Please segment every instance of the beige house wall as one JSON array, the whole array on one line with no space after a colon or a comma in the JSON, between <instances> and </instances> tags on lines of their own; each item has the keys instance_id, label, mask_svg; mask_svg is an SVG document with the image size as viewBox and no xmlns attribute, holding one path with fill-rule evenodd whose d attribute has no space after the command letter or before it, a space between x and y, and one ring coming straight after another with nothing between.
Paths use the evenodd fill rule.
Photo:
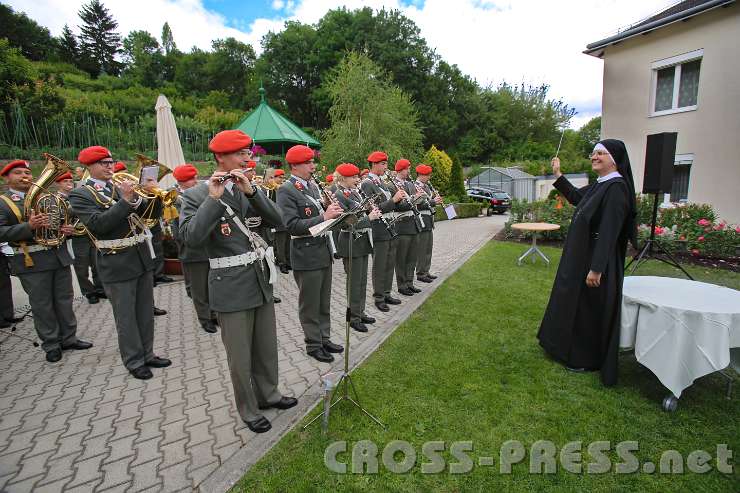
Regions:
<instances>
[{"instance_id":1,"label":"beige house wall","mask_svg":"<svg viewBox=\"0 0 740 493\"><path fill-rule=\"evenodd\" d=\"M604 56L602 115L602 138L619 138L625 142L630 156L637 190L641 190L643 181L646 135L662 132L678 132L676 154L693 154L694 158L690 173L688 201L712 204L721 217L736 223L740 222L740 6L736 3L729 7L716 9L690 19L661 28L646 35L628 39L614 46L607 47ZM652 63L703 48L696 110L660 116L651 116Z\"/></svg>"}]
</instances>

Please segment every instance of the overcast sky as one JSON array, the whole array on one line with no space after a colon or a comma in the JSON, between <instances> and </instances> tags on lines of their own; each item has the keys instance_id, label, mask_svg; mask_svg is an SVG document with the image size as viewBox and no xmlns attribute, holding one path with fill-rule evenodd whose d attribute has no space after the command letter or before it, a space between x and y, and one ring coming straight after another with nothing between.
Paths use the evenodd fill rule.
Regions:
<instances>
[{"instance_id":1,"label":"overcast sky","mask_svg":"<svg viewBox=\"0 0 740 493\"><path fill-rule=\"evenodd\" d=\"M169 22L179 49L187 51L192 46L209 49L212 40L231 36L253 45L257 53L261 51L260 41L265 32L282 30L285 20L298 20L305 23L315 23L330 9L345 6L351 9L363 7L397 9L416 22L428 44L449 63L457 64L463 72L475 78L482 85L508 83L551 84L551 96L562 99L578 111L570 126L577 128L593 116L600 114L602 61L582 53L588 43L602 39L622 28L674 4L677 0L517 0L501 1L479 0L364 0L102 0L118 22L122 35L134 30L147 30L159 38L163 22ZM78 11L82 2L66 0L2 0L50 29L57 36L66 22L75 30L79 22Z\"/></svg>"}]
</instances>

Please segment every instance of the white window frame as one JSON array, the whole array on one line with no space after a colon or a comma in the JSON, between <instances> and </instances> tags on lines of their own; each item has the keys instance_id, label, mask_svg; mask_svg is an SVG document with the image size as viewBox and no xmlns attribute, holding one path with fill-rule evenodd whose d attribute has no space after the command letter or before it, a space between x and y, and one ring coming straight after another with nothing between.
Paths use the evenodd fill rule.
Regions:
<instances>
[{"instance_id":1,"label":"white window frame","mask_svg":"<svg viewBox=\"0 0 740 493\"><path fill-rule=\"evenodd\" d=\"M651 87L650 98L649 117L654 117L697 110L698 105L698 93L697 96L697 104L678 108L678 104L681 75L681 65L688 62L703 59L703 49L698 49L693 51L668 58L652 62L651 67ZM658 71L670 67L675 67L672 108L666 110L654 111L658 76Z\"/></svg>"},{"instance_id":2,"label":"white window frame","mask_svg":"<svg viewBox=\"0 0 740 493\"><path fill-rule=\"evenodd\" d=\"M694 153L685 153L683 154L676 154L674 160L674 166L685 165L689 165L693 167L694 159ZM668 204L672 203L670 199L671 197L671 193L664 193L663 204ZM689 199L678 201L681 202L687 202Z\"/></svg>"}]
</instances>

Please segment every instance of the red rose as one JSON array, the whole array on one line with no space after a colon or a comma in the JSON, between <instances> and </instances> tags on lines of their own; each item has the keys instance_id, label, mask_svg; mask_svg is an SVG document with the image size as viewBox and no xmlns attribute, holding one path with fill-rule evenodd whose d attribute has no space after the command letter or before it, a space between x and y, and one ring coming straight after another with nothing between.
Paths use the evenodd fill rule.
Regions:
<instances>
[{"instance_id":1,"label":"red rose","mask_svg":"<svg viewBox=\"0 0 740 493\"><path fill-rule=\"evenodd\" d=\"M702 242L705 240L704 236L699 236L697 239L697 241Z\"/></svg>"}]
</instances>

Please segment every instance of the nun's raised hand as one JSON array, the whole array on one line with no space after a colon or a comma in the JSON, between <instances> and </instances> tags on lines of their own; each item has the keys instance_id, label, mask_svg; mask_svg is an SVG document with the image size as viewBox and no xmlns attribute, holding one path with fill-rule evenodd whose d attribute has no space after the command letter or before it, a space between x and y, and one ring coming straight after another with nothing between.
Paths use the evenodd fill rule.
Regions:
<instances>
[{"instance_id":1,"label":"nun's raised hand","mask_svg":"<svg viewBox=\"0 0 740 493\"><path fill-rule=\"evenodd\" d=\"M560 161L558 157L554 157L551 161L552 171L556 178L559 178L562 174L560 167Z\"/></svg>"},{"instance_id":2,"label":"nun's raised hand","mask_svg":"<svg viewBox=\"0 0 740 493\"><path fill-rule=\"evenodd\" d=\"M589 271L589 272L586 278L586 284L587 286L592 288L599 287L600 285L601 273L592 271Z\"/></svg>"}]
</instances>

